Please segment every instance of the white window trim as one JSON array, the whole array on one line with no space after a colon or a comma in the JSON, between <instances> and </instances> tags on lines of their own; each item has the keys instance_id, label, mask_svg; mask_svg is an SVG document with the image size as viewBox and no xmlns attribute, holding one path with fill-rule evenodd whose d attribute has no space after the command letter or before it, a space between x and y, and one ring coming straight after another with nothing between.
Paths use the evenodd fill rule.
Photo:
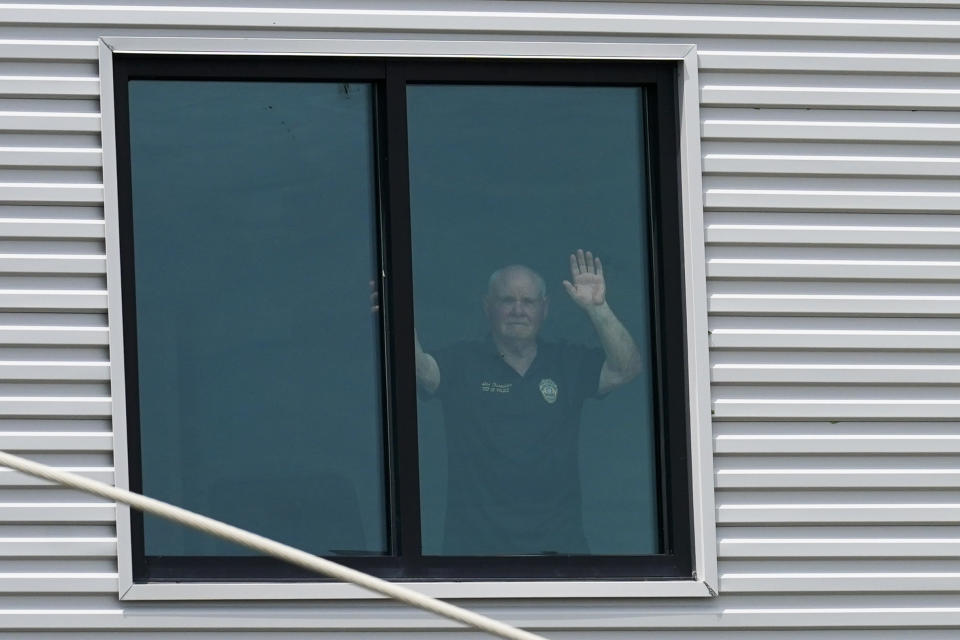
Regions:
<instances>
[{"instance_id":1,"label":"white window trim","mask_svg":"<svg viewBox=\"0 0 960 640\"><path fill-rule=\"evenodd\" d=\"M574 598L711 597L718 593L707 332L707 309L702 200L698 67L695 45L564 41L447 40L327 39L274 39L104 36L100 40L100 67L108 294L115 474L118 487L129 488L121 295L116 148L113 85L113 55L121 53L384 56L413 57L582 59L679 61L681 198L683 231L689 419L695 580L519 581L410 582L404 584L423 593L441 598ZM121 600L201 600L376 599L381 597L348 583L132 583L132 544L129 506L117 505L119 595Z\"/></svg>"}]
</instances>

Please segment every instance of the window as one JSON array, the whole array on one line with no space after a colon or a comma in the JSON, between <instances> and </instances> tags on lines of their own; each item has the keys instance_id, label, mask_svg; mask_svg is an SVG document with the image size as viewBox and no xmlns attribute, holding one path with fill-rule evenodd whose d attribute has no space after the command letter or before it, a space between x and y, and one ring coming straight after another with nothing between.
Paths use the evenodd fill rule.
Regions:
<instances>
[{"instance_id":1,"label":"window","mask_svg":"<svg viewBox=\"0 0 960 640\"><path fill-rule=\"evenodd\" d=\"M384 577L407 580L693 580L697 565L688 353L677 62L622 61L122 54L113 57L126 446L130 487ZM309 574L135 512L129 516L133 583L317 580Z\"/></svg>"}]
</instances>

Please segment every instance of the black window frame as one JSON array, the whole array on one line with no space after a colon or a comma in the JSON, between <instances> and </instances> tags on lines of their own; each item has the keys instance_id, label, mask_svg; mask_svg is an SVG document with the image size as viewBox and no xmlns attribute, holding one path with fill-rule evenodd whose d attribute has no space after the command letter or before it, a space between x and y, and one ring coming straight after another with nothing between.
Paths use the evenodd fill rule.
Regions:
<instances>
[{"instance_id":1,"label":"black window frame","mask_svg":"<svg viewBox=\"0 0 960 640\"><path fill-rule=\"evenodd\" d=\"M377 161L377 243L381 274L381 348L383 360L384 460L389 556L330 556L336 562L389 579L412 581L489 580L668 580L695 578L688 389L681 197L678 61L621 60L562 60L503 58L470 59L269 55L117 54L113 59L122 301L129 487L142 492L130 142L127 82L131 80L201 80L370 82L375 86L374 121ZM414 367L412 258L406 132L406 85L416 83L614 86L644 87L649 195L648 211L651 288L651 346L654 387L661 554L639 556L573 556L559 555L484 557L424 556L420 553L420 507L416 385ZM142 512L130 510L134 583L177 582L317 582L318 576L271 558L243 556L145 556Z\"/></svg>"}]
</instances>

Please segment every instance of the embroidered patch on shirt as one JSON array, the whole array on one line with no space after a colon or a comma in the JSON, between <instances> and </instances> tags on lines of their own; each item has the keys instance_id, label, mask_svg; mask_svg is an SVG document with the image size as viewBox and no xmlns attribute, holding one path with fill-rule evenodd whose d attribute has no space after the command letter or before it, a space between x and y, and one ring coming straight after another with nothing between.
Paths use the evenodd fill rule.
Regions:
<instances>
[{"instance_id":1,"label":"embroidered patch on shirt","mask_svg":"<svg viewBox=\"0 0 960 640\"><path fill-rule=\"evenodd\" d=\"M498 393L509 393L513 383L500 384L502 383L488 382L485 381L481 383L481 389L483 392Z\"/></svg>"},{"instance_id":2,"label":"embroidered patch on shirt","mask_svg":"<svg viewBox=\"0 0 960 640\"><path fill-rule=\"evenodd\" d=\"M539 384L539 389L544 399L547 403L552 404L556 402L558 395L558 385L551 379L547 378L541 380Z\"/></svg>"}]
</instances>

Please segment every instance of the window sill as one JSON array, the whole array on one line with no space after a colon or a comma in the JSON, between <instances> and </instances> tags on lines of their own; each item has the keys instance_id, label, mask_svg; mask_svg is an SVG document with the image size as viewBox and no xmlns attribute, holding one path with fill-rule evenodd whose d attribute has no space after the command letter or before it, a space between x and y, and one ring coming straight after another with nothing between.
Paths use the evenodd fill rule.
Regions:
<instances>
[{"instance_id":1,"label":"window sill","mask_svg":"<svg viewBox=\"0 0 960 640\"><path fill-rule=\"evenodd\" d=\"M530 598L664 598L711 597L717 595L705 581L685 580L662 581L580 581L546 582L517 581L501 582L420 582L398 583L427 595L445 599ZM122 601L182 600L366 600L381 599L385 597L350 584L336 583L153 583L149 584L133 584L120 595Z\"/></svg>"}]
</instances>

